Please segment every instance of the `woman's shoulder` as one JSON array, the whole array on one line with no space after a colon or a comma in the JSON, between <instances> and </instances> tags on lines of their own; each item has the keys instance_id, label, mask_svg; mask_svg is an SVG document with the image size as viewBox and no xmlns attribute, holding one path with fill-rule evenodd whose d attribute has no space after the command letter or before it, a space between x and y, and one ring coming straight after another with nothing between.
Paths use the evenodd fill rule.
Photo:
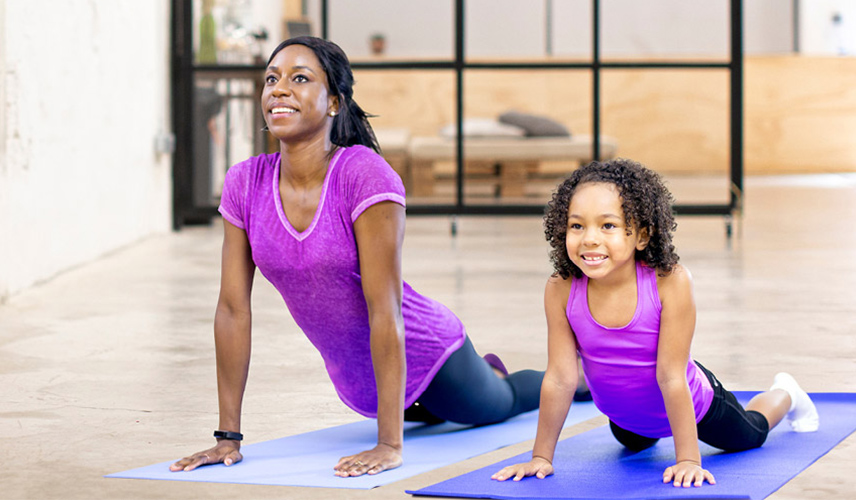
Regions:
<instances>
[{"instance_id":1,"label":"woman's shoulder","mask_svg":"<svg viewBox=\"0 0 856 500\"><path fill-rule=\"evenodd\" d=\"M343 149L339 156L336 167L338 180L337 182L346 186L357 185L370 185L385 186L397 192L400 188L403 192L403 185L399 175L392 168L383 157L370 148L360 145L355 145Z\"/></svg>"},{"instance_id":2,"label":"woman's shoulder","mask_svg":"<svg viewBox=\"0 0 856 500\"><path fill-rule=\"evenodd\" d=\"M355 145L342 148L340 159L343 169L368 168L391 168L383 157L372 149L362 145Z\"/></svg>"},{"instance_id":3,"label":"woman's shoulder","mask_svg":"<svg viewBox=\"0 0 856 500\"><path fill-rule=\"evenodd\" d=\"M253 177L267 173L272 173L279 162L279 153L263 154L248 158L231 166L226 173L227 178L232 177Z\"/></svg>"}]
</instances>

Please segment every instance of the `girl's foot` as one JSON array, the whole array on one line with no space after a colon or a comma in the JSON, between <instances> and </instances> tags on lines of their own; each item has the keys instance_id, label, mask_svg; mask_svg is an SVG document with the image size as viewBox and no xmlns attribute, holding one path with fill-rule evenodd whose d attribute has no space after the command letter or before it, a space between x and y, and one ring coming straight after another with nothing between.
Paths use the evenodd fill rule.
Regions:
<instances>
[{"instance_id":1,"label":"girl's foot","mask_svg":"<svg viewBox=\"0 0 856 500\"><path fill-rule=\"evenodd\" d=\"M819 424L819 417L815 406L806 392L801 388L793 377L785 372L777 374L774 378L774 383L769 390L780 389L788 393L791 399L791 405L786 417L794 432L814 432L818 430Z\"/></svg>"}]
</instances>

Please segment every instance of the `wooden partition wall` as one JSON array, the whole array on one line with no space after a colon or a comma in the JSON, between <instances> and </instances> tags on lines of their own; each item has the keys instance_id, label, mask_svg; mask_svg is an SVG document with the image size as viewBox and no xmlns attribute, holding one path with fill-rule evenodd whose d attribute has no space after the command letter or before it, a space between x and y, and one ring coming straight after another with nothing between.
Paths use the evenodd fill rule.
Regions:
<instances>
[{"instance_id":1,"label":"wooden partition wall","mask_svg":"<svg viewBox=\"0 0 856 500\"><path fill-rule=\"evenodd\" d=\"M744 61L744 162L746 174L856 172L856 62L856 58L789 56L747 56ZM727 174L729 166L728 72L682 70L631 71L602 69L601 132L618 140L619 155L641 161L665 173L688 174ZM574 133L591 134L591 75L588 71L514 70L466 72L464 107L464 117L496 118L500 113L512 109L543 115L563 123ZM412 135L436 135L441 127L455 122L455 84L453 72L406 70L395 71L357 70L355 97L367 111L380 115L371 121L375 127L408 129Z\"/></svg>"}]
</instances>

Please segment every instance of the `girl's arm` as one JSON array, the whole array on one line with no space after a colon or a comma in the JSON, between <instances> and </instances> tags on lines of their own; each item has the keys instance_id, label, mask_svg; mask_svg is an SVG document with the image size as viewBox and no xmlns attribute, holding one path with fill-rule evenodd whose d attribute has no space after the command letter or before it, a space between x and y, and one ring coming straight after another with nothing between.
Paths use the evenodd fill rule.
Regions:
<instances>
[{"instance_id":1,"label":"girl's arm","mask_svg":"<svg viewBox=\"0 0 856 500\"><path fill-rule=\"evenodd\" d=\"M679 264L668 276L658 278L658 289L662 305L660 332L658 344L656 376L663 398L673 436L676 453L676 465L668 468L664 473L664 482L674 481L674 486L701 486L705 479L714 484L714 477L701 467L701 458L698 443L696 416L686 377L687 363L690 358L690 348L695 327L696 315L690 272Z\"/></svg>"},{"instance_id":2,"label":"girl's arm","mask_svg":"<svg viewBox=\"0 0 856 500\"><path fill-rule=\"evenodd\" d=\"M540 411L536 438L531 462L509 466L494 474L491 478L503 481L513 477L516 482L524 477L534 475L539 478L543 478L553 473L552 462L558 438L571 405L579 376L578 369L575 337L566 317L566 308L570 291L571 280L553 276L548 280L545 291L545 308L548 330L548 364L541 388Z\"/></svg>"},{"instance_id":3,"label":"girl's arm","mask_svg":"<svg viewBox=\"0 0 856 500\"><path fill-rule=\"evenodd\" d=\"M255 268L245 231L224 220L224 240L222 254L220 294L215 314L215 340L219 409L219 430L241 432L241 406L249 369L251 342L251 292ZM214 447L185 458L172 465L171 471L192 470L199 466L221 462L230 465L241 460L240 441L220 440Z\"/></svg>"},{"instance_id":4,"label":"girl's arm","mask_svg":"<svg viewBox=\"0 0 856 500\"><path fill-rule=\"evenodd\" d=\"M358 476L366 473L374 474L400 466L402 462L403 430L403 419L406 372L403 316L401 312L402 296L401 257L405 223L405 208L389 200L371 206L362 213L355 222L354 227L359 256L363 290L369 314L371 351L378 395L377 419L378 423L378 444L372 449L341 459L334 469L339 476Z\"/></svg>"}]
</instances>

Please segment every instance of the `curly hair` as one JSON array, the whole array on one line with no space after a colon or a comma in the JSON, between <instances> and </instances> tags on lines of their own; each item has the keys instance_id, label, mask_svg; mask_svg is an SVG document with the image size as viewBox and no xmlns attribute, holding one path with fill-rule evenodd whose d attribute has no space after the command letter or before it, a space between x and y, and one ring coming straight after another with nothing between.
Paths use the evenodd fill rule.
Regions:
<instances>
[{"instance_id":1,"label":"curly hair","mask_svg":"<svg viewBox=\"0 0 856 500\"><path fill-rule=\"evenodd\" d=\"M651 238L645 249L636 251L635 258L658 270L660 275L664 276L671 272L679 258L672 243L672 234L676 227L672 206L674 199L657 173L632 160L619 158L603 162L592 162L578 169L559 185L545 211L544 224L545 236L551 247L550 258L556 272L565 279L571 276L579 278L584 274L571 260L567 252L566 241L568 226L568 212L571 200L578 186L587 183L607 183L615 185L618 189L625 220L628 228L642 229L647 228Z\"/></svg>"}]
</instances>

